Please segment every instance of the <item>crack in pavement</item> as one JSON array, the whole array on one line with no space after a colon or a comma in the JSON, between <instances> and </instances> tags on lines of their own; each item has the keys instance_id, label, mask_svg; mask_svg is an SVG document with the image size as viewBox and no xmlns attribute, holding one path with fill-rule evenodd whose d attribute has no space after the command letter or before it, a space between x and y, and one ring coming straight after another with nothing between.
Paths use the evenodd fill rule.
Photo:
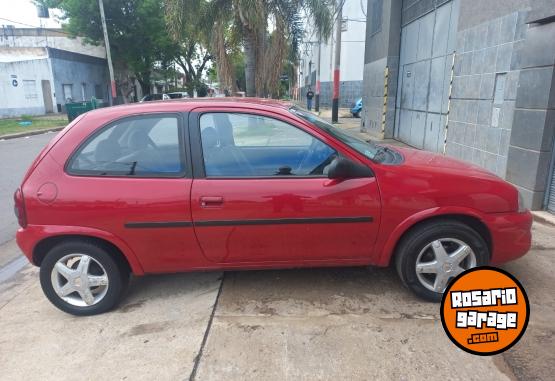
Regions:
<instances>
[{"instance_id":1,"label":"crack in pavement","mask_svg":"<svg viewBox=\"0 0 555 381\"><path fill-rule=\"evenodd\" d=\"M194 364L193 368L189 377L189 381L194 381L196 376L197 371L203 354L204 348L206 344L212 325L216 310L222 290L225 278L225 272L223 272L220 284L218 291L213 307L201 344L199 351L197 355L194 360Z\"/></svg>"}]
</instances>

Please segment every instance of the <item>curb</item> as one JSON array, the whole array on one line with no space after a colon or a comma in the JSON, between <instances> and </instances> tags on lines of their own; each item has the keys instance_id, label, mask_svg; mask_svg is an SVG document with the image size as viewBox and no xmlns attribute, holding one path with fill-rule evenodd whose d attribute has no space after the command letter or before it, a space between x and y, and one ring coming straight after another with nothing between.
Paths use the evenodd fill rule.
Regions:
<instances>
[{"instance_id":1,"label":"curb","mask_svg":"<svg viewBox=\"0 0 555 381\"><path fill-rule=\"evenodd\" d=\"M532 211L532 213L534 221L545 225L549 225L555 227L555 215L545 211Z\"/></svg>"},{"instance_id":2,"label":"curb","mask_svg":"<svg viewBox=\"0 0 555 381\"><path fill-rule=\"evenodd\" d=\"M7 140L31 136L38 135L50 132L56 132L61 130L66 127L64 126L60 127L56 127L45 129L30 131L21 133L4 135L0 135L0 140Z\"/></svg>"}]
</instances>

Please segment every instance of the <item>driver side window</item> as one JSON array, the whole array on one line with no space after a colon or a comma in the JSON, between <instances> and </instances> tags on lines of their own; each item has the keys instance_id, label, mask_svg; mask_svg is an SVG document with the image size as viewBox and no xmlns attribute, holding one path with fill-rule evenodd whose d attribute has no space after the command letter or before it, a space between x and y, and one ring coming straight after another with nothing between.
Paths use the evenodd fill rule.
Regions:
<instances>
[{"instance_id":1,"label":"driver side window","mask_svg":"<svg viewBox=\"0 0 555 381\"><path fill-rule=\"evenodd\" d=\"M207 177L263 177L286 176L323 176L326 168L336 156L336 151L321 141L301 129L279 120L259 115L235 113L208 113L201 116L200 123L204 164Z\"/></svg>"},{"instance_id":2,"label":"driver side window","mask_svg":"<svg viewBox=\"0 0 555 381\"><path fill-rule=\"evenodd\" d=\"M95 134L84 143L72 157L68 165L69 174L97 176L127 176L150 177L178 177L184 175L184 165L178 120L176 116L145 116L125 118L103 128L99 133Z\"/></svg>"}]
</instances>

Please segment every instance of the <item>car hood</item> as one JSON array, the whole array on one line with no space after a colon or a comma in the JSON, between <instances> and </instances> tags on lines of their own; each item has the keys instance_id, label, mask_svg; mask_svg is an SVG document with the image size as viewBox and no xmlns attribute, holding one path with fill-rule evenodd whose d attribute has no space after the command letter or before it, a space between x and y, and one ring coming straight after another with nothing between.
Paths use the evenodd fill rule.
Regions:
<instances>
[{"instance_id":1,"label":"car hood","mask_svg":"<svg viewBox=\"0 0 555 381\"><path fill-rule=\"evenodd\" d=\"M459 172L463 173L467 176L477 177L498 178L498 176L478 166L440 154L416 149L393 146L388 146L391 148L401 153L404 159L403 165L417 168L421 170L449 170L452 172Z\"/></svg>"},{"instance_id":2,"label":"car hood","mask_svg":"<svg viewBox=\"0 0 555 381\"><path fill-rule=\"evenodd\" d=\"M458 207L481 211L485 213L496 213L511 212L518 209L518 192L515 187L494 174L478 166L438 154L409 148L397 147L389 147L402 155L403 159L398 165L386 165L378 167L383 180L381 184L380 190L397 203L402 199L416 211L438 207Z\"/></svg>"}]
</instances>

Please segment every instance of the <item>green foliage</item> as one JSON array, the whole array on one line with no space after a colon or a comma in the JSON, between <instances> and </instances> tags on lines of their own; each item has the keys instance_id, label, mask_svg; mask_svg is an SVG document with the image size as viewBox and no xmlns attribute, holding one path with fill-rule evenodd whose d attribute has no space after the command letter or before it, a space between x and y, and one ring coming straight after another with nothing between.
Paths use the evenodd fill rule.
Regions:
<instances>
[{"instance_id":1,"label":"green foliage","mask_svg":"<svg viewBox=\"0 0 555 381\"><path fill-rule=\"evenodd\" d=\"M180 51L178 46L170 37L165 25L163 4L158 0L104 0L104 8L113 61L116 69L130 70L140 82L144 89L149 85L152 70L156 62L171 62ZM37 1L51 8L60 8L64 13L64 18L69 22L63 26L71 35L84 37L87 43L98 44L103 43L103 37L98 0L39 0Z\"/></svg>"},{"instance_id":2,"label":"green foliage","mask_svg":"<svg viewBox=\"0 0 555 381\"><path fill-rule=\"evenodd\" d=\"M204 83L200 83L197 88L197 96L200 97L206 97L208 93L208 86Z\"/></svg>"},{"instance_id":3,"label":"green foliage","mask_svg":"<svg viewBox=\"0 0 555 381\"><path fill-rule=\"evenodd\" d=\"M167 69L172 62L176 62L185 74L187 88L189 93L201 87L204 72L208 70L210 61L215 61L219 83L229 90L248 89L249 95L278 95L282 90L279 83L279 76L285 63L298 59L299 43L304 33L302 15L306 15L324 40L331 34L333 22L332 10L336 0L103 0L113 60L116 70L131 71L143 87L143 91L148 90L153 72L171 74ZM87 42L97 44L104 42L100 18L98 0L34 0L41 4L62 10L68 23L64 26L71 35L84 37ZM277 28L271 33L267 32L270 24Z\"/></svg>"}]
</instances>

